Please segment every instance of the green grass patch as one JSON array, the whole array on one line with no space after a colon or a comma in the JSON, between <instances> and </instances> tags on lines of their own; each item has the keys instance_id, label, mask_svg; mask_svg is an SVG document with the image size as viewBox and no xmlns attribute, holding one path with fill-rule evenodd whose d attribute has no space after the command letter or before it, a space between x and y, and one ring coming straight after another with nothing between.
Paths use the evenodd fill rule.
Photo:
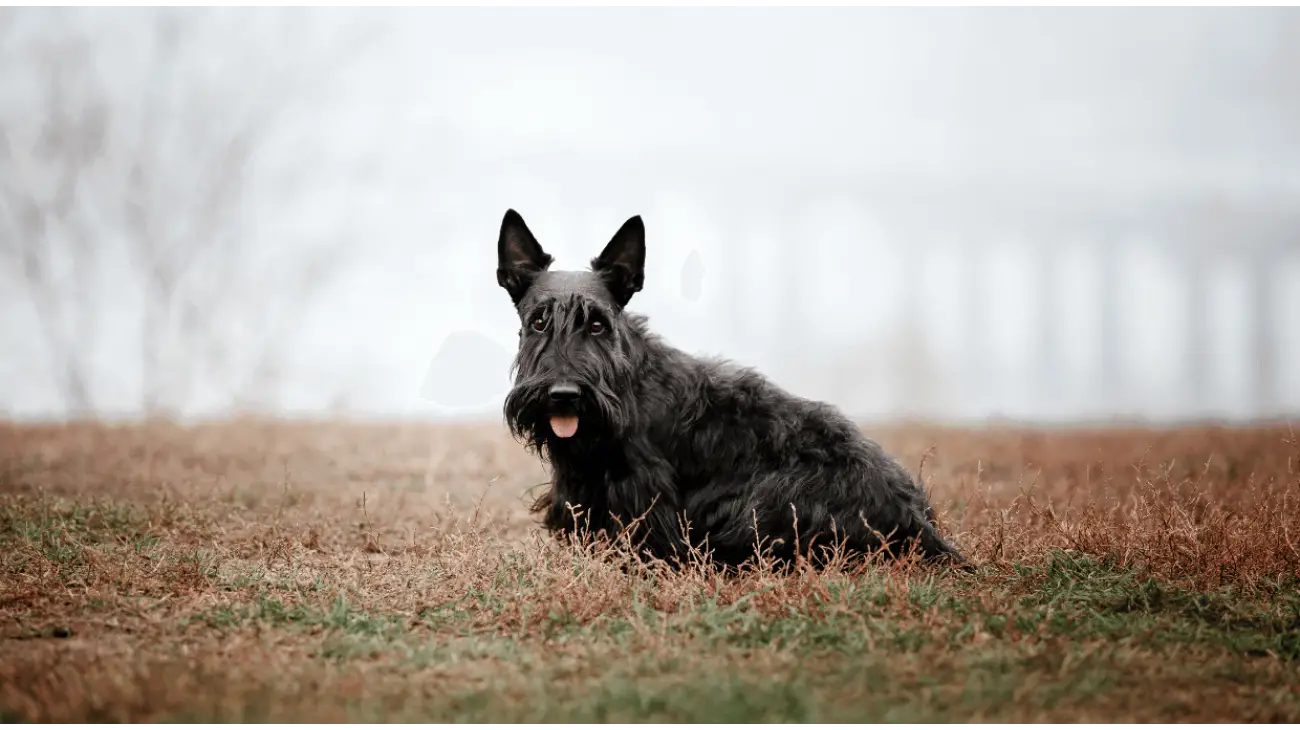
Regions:
<instances>
[{"instance_id":1,"label":"green grass patch","mask_svg":"<svg viewBox=\"0 0 1300 730\"><path fill-rule=\"evenodd\" d=\"M1250 594L1230 588L1214 593L1190 591L1150 577L1141 577L1137 569L1122 570L1090 557L1057 552L1045 564L1016 566L1018 575L1027 591L1012 607L1008 620L1024 632L1041 630L1078 640L1138 641L1153 646L1164 644L1207 644L1220 646L1236 653L1275 656L1286 661L1300 661L1300 594L1281 583L1278 590L1257 590Z\"/></svg>"}]
</instances>

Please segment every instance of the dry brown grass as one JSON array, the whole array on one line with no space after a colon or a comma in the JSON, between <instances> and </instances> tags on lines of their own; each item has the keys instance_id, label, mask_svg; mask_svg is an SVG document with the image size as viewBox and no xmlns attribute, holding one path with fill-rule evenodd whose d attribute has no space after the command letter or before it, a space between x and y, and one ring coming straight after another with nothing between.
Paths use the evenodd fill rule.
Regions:
<instances>
[{"instance_id":1,"label":"dry brown grass","mask_svg":"<svg viewBox=\"0 0 1300 730\"><path fill-rule=\"evenodd\" d=\"M544 468L498 428L236 422L203 426L2 426L0 442L0 716L28 720L902 720L1300 720L1300 450L1288 428L1059 431L896 428L872 433L927 479L948 531L981 566L973 576L898 563L722 578L705 567L672 573L557 544L537 532L525 494L546 479Z\"/></svg>"}]
</instances>

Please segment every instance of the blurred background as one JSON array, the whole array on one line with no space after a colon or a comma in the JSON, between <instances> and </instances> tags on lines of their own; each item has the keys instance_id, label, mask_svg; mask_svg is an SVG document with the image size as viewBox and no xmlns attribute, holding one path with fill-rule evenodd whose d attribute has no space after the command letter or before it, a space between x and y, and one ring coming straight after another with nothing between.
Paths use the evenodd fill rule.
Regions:
<instances>
[{"instance_id":1,"label":"blurred background","mask_svg":"<svg viewBox=\"0 0 1300 730\"><path fill-rule=\"evenodd\" d=\"M1300 413L1300 13L1291 10L1113 9L860 9L0 10L0 415L10 418L209 418L251 412L294 416L498 420L519 322L494 276L496 234L505 209L517 208L561 268L582 268L628 216L642 214L648 229L647 287L631 303L674 345L760 368L795 393L834 402L861 419L1080 421L1280 418Z\"/></svg>"}]
</instances>

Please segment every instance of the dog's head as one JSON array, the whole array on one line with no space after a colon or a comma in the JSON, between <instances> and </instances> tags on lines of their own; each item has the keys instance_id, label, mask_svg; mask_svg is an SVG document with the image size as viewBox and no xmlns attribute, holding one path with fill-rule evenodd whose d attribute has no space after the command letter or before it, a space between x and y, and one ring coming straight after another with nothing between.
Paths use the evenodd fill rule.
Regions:
<instances>
[{"instance_id":1,"label":"dog's head","mask_svg":"<svg viewBox=\"0 0 1300 730\"><path fill-rule=\"evenodd\" d=\"M640 216L627 220L592 262L590 271L548 271L553 259L542 248L519 214L509 209L503 218L498 243L497 281L509 294L520 318L519 347L513 366L514 384L505 401L505 417L514 435L550 456L561 450L593 446L622 432L629 420L621 396L632 386L635 375L631 322L623 310L635 292L643 288L646 234Z\"/></svg>"}]
</instances>

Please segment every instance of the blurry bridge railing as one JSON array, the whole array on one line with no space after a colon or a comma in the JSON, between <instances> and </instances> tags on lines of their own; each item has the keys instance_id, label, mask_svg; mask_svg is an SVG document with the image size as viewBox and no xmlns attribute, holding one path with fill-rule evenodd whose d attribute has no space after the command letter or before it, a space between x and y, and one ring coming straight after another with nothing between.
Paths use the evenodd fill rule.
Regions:
<instances>
[{"instance_id":1,"label":"blurry bridge railing","mask_svg":"<svg viewBox=\"0 0 1300 730\"><path fill-rule=\"evenodd\" d=\"M744 197L749 211L764 210L775 223L782 263L778 276L751 276L739 265L709 269L729 291L728 312L708 312L735 335L766 305L761 332L785 381L866 417L979 418L993 415L1040 420L1084 420L1135 417L1163 420L1280 418L1300 410L1300 208L1293 204L1222 198L1196 193L1099 196L1095 191L1026 186L915 187L838 182L787 185L768 199L756 188ZM865 334L851 322L873 290L888 291L885 326ZM848 222L829 235L808 236L809 224L829 202L848 212ZM723 257L736 262L755 255L744 236L722 236ZM815 326L829 316L847 324L840 333ZM1018 271L1019 277L994 276L997 266ZM720 215L743 219L718 200ZM864 252L864 239L874 237L874 246Z\"/></svg>"}]
</instances>

